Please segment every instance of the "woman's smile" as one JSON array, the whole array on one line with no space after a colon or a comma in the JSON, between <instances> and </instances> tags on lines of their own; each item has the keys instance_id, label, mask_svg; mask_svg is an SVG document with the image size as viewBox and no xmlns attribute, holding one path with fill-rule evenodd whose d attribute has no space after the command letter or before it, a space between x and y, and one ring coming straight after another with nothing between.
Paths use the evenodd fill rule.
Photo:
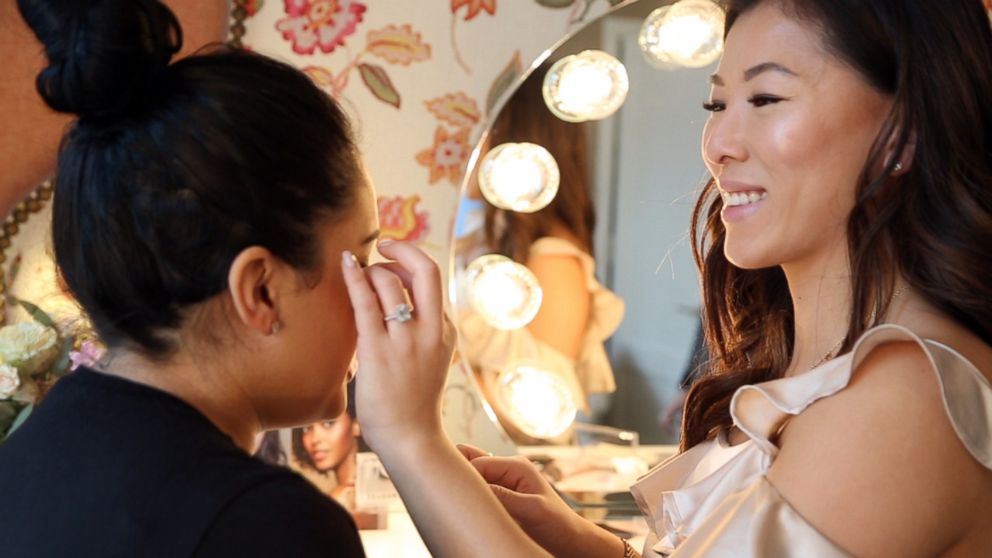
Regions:
<instances>
[{"instance_id":1,"label":"woman's smile","mask_svg":"<svg viewBox=\"0 0 992 558\"><path fill-rule=\"evenodd\" d=\"M744 220L758 211L768 197L768 192L763 188L739 182L725 181L718 182L719 193L723 202L722 219L725 224Z\"/></svg>"}]
</instances>

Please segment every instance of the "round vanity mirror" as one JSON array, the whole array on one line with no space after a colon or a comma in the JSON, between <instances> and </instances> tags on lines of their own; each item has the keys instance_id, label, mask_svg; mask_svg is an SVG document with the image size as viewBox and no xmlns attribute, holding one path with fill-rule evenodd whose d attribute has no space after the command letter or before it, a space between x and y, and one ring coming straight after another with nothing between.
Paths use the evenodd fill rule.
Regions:
<instances>
[{"instance_id":1,"label":"round vanity mirror","mask_svg":"<svg viewBox=\"0 0 992 558\"><path fill-rule=\"evenodd\" d=\"M559 167L558 193L538 211L514 211L484 195L479 165L469 169L463 186L454 234L451 288L461 352L495 417L517 444L580 443L586 437L605 435L651 443L671 443L677 439L677 417L681 410L681 381L697 355L700 299L697 271L691 257L689 227L692 210L706 175L699 148L712 65L700 68L658 63L642 51L647 17L672 1L644 0L623 4L579 31L532 63L532 70L497 111L472 160L483 162L490 151L510 143L529 143L543 147ZM622 63L628 94L618 110L598 120L567 122L550 110L541 86L554 63L585 52L601 52ZM477 270L484 262L496 260L515 264L536 280L540 306L529 320L495 326L485 313L520 304L519 296L504 289L480 287Z\"/></svg>"}]
</instances>

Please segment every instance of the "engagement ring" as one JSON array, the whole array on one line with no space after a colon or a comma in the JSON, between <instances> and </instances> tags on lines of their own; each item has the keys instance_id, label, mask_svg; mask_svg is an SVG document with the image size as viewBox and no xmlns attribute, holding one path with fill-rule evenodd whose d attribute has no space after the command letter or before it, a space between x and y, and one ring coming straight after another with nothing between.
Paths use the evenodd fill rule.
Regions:
<instances>
[{"instance_id":1,"label":"engagement ring","mask_svg":"<svg viewBox=\"0 0 992 558\"><path fill-rule=\"evenodd\" d=\"M384 321L394 320L401 324L412 319L413 308L409 305L404 303L395 306L394 311L384 316Z\"/></svg>"}]
</instances>

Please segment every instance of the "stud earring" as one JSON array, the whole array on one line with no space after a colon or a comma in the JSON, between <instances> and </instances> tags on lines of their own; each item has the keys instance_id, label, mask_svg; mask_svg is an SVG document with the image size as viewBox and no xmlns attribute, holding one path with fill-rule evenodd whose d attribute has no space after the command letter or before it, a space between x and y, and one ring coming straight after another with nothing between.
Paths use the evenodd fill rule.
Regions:
<instances>
[{"instance_id":1,"label":"stud earring","mask_svg":"<svg viewBox=\"0 0 992 558\"><path fill-rule=\"evenodd\" d=\"M903 167L902 163L900 162L898 162L894 165L893 170L894 172L898 172L902 171Z\"/></svg>"},{"instance_id":2,"label":"stud earring","mask_svg":"<svg viewBox=\"0 0 992 558\"><path fill-rule=\"evenodd\" d=\"M272 326L271 327L271 334L274 335L278 333L281 329L282 326L280 321L276 320L278 321L273 322Z\"/></svg>"}]
</instances>

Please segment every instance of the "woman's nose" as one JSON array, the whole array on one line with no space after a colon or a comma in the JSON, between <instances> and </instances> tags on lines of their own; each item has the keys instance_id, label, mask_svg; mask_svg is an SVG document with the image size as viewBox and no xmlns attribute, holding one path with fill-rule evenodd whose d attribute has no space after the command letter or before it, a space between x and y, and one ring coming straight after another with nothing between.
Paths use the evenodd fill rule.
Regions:
<instances>
[{"instance_id":1,"label":"woman's nose","mask_svg":"<svg viewBox=\"0 0 992 558\"><path fill-rule=\"evenodd\" d=\"M702 149L704 161L712 174L718 176L723 167L732 162L741 162L746 160L748 156L743 134L744 128L740 114L728 108L711 116L704 127L702 142Z\"/></svg>"}]
</instances>

